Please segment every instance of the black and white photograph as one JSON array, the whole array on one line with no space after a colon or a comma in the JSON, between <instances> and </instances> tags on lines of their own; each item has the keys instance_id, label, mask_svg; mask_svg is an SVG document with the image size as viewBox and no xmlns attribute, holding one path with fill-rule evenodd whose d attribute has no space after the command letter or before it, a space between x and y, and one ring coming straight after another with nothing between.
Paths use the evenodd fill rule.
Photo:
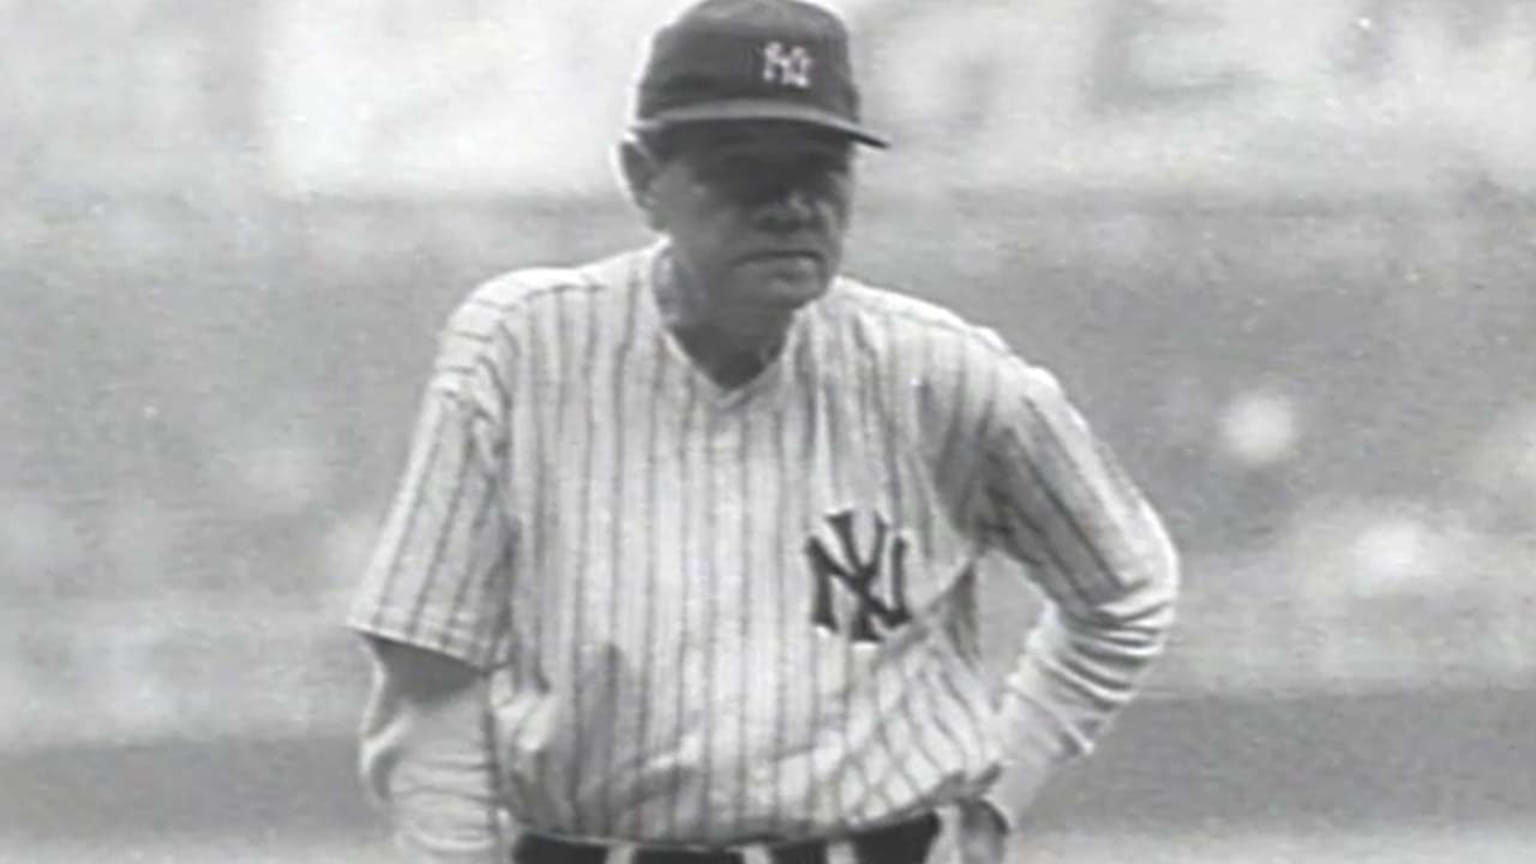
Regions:
<instances>
[{"instance_id":1,"label":"black and white photograph","mask_svg":"<svg viewBox=\"0 0 1536 864\"><path fill-rule=\"evenodd\" d=\"M479 0L0 0L0 843L0 864L1511 864L1536 860L1536 6L1533 0Z\"/></svg>"}]
</instances>

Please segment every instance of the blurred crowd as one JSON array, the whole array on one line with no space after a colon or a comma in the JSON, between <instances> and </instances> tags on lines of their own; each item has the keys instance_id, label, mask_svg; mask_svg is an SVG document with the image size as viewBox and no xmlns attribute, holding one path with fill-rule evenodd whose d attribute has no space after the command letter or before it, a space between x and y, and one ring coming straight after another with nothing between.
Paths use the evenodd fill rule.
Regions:
<instances>
[{"instance_id":1,"label":"blurred crowd","mask_svg":"<svg viewBox=\"0 0 1536 864\"><path fill-rule=\"evenodd\" d=\"M353 721L357 657L334 623L404 457L404 437L440 320L472 283L506 267L588 256L642 237L617 195L492 197L316 195L274 191L264 116L264 23L280 2L221 6L142 0L98 14L80 4L0 3L0 53L16 66L0 83L13 109L0 116L7 198L0 206L0 674L0 702L24 708L0 717L0 746L80 729L49 721L85 709L106 719L91 736L152 735L177 722L217 731L334 729ZM1528 684L1536 670L1536 636L1524 621L1536 607L1536 354L1528 346L1536 327L1536 199L1465 170L1466 184L1428 196L1312 200L1122 189L1030 190L883 189L861 208L851 263L866 278L941 298L996 328L1025 354L1055 368L1167 517L1188 562L1190 586L1183 626L1160 685L1170 690Z\"/></svg>"}]
</instances>

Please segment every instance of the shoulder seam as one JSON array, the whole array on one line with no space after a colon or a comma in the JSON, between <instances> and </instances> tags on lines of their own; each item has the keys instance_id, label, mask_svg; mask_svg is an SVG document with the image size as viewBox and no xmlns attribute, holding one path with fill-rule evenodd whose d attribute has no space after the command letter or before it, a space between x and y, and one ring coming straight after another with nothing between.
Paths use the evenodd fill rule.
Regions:
<instances>
[{"instance_id":1,"label":"shoulder seam","mask_svg":"<svg viewBox=\"0 0 1536 864\"><path fill-rule=\"evenodd\" d=\"M927 329L941 331L964 339L966 343L979 345L996 355L1016 358L1026 363L1000 339L993 328L970 322L953 311L923 299L849 279L844 283L854 290L845 295L849 301L878 315L897 317ZM864 297L887 295L897 300L891 303L868 302Z\"/></svg>"},{"instance_id":2,"label":"shoulder seam","mask_svg":"<svg viewBox=\"0 0 1536 864\"><path fill-rule=\"evenodd\" d=\"M613 289L596 272L597 268L615 262L620 256L612 259L569 268L528 268L510 271L482 282L462 300L450 316L446 331L455 336L485 343L495 341L498 333L503 338L508 337L515 314L532 308L549 298L579 292L590 295ZM477 326L464 318L466 311L483 314L486 319Z\"/></svg>"},{"instance_id":3,"label":"shoulder seam","mask_svg":"<svg viewBox=\"0 0 1536 864\"><path fill-rule=\"evenodd\" d=\"M608 287L590 273L587 267L582 268L512 271L488 280L472 291L463 304L503 313L553 295L581 290L591 293L596 293ZM515 287L519 290L499 302L487 296L500 286ZM524 280L530 277L556 275L564 277L559 281L538 283Z\"/></svg>"}]
</instances>

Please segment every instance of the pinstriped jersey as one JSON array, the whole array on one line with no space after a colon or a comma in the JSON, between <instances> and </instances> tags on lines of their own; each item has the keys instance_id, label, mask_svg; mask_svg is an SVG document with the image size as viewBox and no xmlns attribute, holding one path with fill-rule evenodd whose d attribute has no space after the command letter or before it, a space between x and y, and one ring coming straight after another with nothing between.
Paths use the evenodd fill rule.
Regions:
<instances>
[{"instance_id":1,"label":"pinstriped jersey","mask_svg":"<svg viewBox=\"0 0 1536 864\"><path fill-rule=\"evenodd\" d=\"M1093 438L1050 375L1012 355L994 335L932 305L840 277L824 296L796 313L779 355L748 384L725 390L694 363L665 327L651 283L662 245L577 268L519 271L482 286L457 311L445 331L401 486L348 619L357 630L458 657L489 675L498 793L517 825L561 836L695 844L834 836L987 791L1009 767L1011 720L1050 717L1053 734L1084 750L1130 694L1168 625L1175 582L1171 545L1150 508ZM1011 555L1054 603L999 702L982 673L977 626L978 562L993 549Z\"/></svg>"}]
</instances>

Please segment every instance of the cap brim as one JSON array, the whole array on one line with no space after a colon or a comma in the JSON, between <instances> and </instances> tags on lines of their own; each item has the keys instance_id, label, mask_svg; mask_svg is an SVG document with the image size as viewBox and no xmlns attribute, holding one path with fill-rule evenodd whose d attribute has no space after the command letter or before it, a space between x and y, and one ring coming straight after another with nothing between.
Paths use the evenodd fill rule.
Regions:
<instances>
[{"instance_id":1,"label":"cap brim","mask_svg":"<svg viewBox=\"0 0 1536 864\"><path fill-rule=\"evenodd\" d=\"M890 146L888 140L842 117L815 107L769 100L733 100L694 105L663 111L639 121L636 125L642 129L697 123L764 120L802 123L842 134L864 145L883 149Z\"/></svg>"}]
</instances>

